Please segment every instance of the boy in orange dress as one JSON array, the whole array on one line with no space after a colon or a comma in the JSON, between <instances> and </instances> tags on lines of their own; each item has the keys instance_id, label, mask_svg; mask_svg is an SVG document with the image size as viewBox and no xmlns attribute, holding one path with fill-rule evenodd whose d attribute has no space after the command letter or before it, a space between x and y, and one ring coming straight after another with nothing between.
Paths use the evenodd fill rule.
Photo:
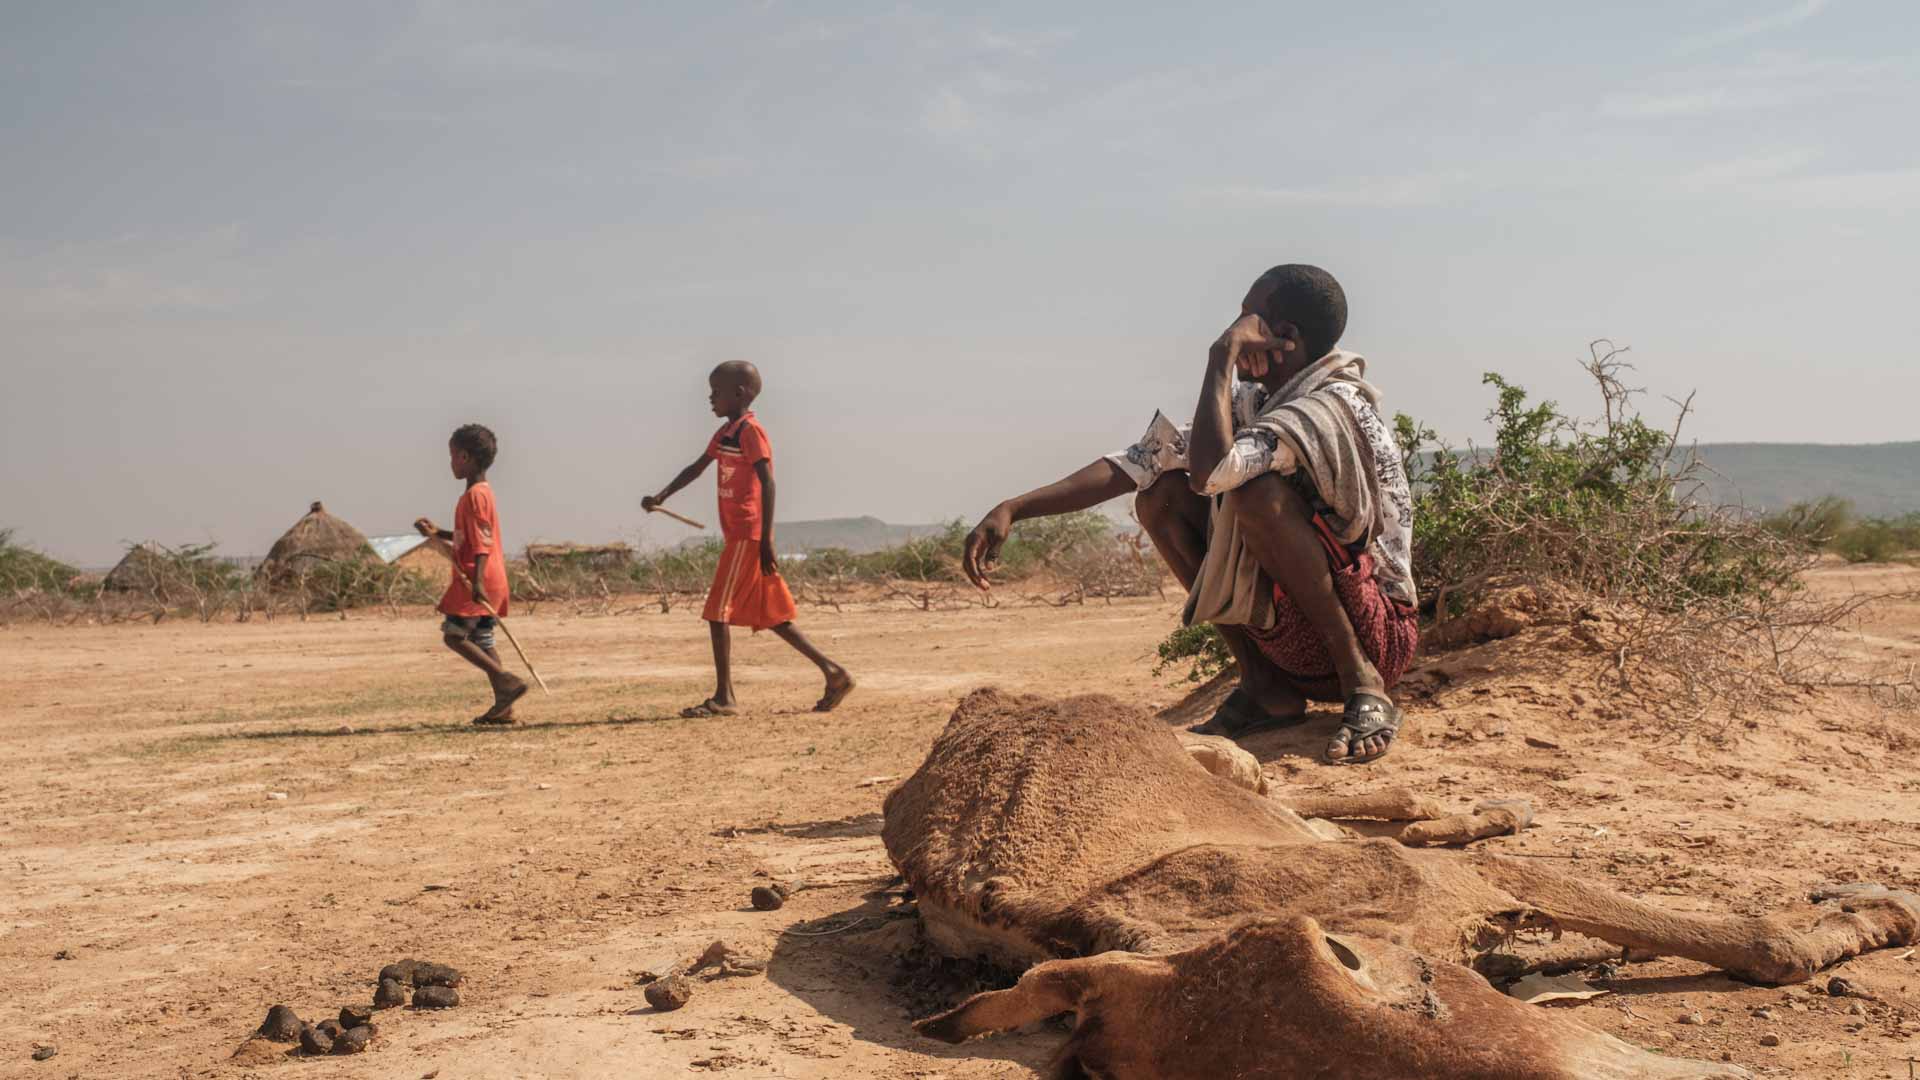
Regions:
<instances>
[{"instance_id":1,"label":"boy in orange dress","mask_svg":"<svg viewBox=\"0 0 1920 1080\"><path fill-rule=\"evenodd\" d=\"M821 713L834 710L856 686L848 672L813 646L792 623L797 608L786 584L779 574L773 536L775 491L770 442L750 408L762 389L761 375L752 364L740 361L719 364L708 377L712 412L726 419L700 458L685 468L660 492L641 501L649 512L699 477L711 463L718 463L719 514L725 545L703 614L709 623L716 671L716 690L708 700L682 711L684 717L732 716L738 711L730 671L730 626L769 629L818 666L826 679L825 693L813 708Z\"/></svg>"},{"instance_id":2,"label":"boy in orange dress","mask_svg":"<svg viewBox=\"0 0 1920 1080\"><path fill-rule=\"evenodd\" d=\"M459 427L449 440L450 465L454 477L467 483L466 489L456 506L453 531L440 530L428 517L416 520L415 527L423 536L453 543L453 570L450 583L437 608L445 617L442 625L443 639L448 648L486 673L494 693L494 705L472 722L477 725L506 725L514 722L513 705L529 689L524 681L505 670L493 645L496 616L506 615L509 605L508 575L496 504L486 474L497 454L497 441L490 429L475 423Z\"/></svg>"}]
</instances>

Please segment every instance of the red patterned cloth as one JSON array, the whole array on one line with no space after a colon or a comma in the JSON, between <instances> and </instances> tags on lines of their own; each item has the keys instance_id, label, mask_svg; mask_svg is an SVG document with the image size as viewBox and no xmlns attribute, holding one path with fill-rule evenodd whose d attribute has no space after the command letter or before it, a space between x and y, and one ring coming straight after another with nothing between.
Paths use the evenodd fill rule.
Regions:
<instances>
[{"instance_id":1,"label":"red patterned cloth","mask_svg":"<svg viewBox=\"0 0 1920 1080\"><path fill-rule=\"evenodd\" d=\"M1375 577L1371 554L1363 553L1354 559L1341 549L1329 547L1330 560L1347 558L1347 566L1330 565L1336 592L1354 628L1363 652L1378 670L1389 689L1396 685L1411 663L1418 645L1418 619L1415 609L1386 595ZM1258 649L1286 675L1291 683L1312 700L1341 701L1343 697L1325 641L1291 599L1275 586L1276 624L1270 629L1244 628Z\"/></svg>"}]
</instances>

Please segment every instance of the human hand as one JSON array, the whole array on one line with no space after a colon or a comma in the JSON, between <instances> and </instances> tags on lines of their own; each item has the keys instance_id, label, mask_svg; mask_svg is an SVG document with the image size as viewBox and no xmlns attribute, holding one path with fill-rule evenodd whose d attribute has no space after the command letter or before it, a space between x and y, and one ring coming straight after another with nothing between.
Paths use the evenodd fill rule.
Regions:
<instances>
[{"instance_id":1,"label":"human hand","mask_svg":"<svg viewBox=\"0 0 1920 1080\"><path fill-rule=\"evenodd\" d=\"M475 582L472 591L472 602L490 610L491 608L490 602L483 585L479 582Z\"/></svg>"},{"instance_id":2,"label":"human hand","mask_svg":"<svg viewBox=\"0 0 1920 1080\"><path fill-rule=\"evenodd\" d=\"M1277 336L1260 315L1250 313L1241 316L1224 331L1212 346L1210 357L1217 357L1235 368L1242 377L1258 378L1267 375L1274 351L1290 351L1294 346L1293 342Z\"/></svg>"},{"instance_id":3,"label":"human hand","mask_svg":"<svg viewBox=\"0 0 1920 1080\"><path fill-rule=\"evenodd\" d=\"M422 535L431 538L435 536L439 531L436 525L428 517L421 517L414 522L414 528Z\"/></svg>"},{"instance_id":4,"label":"human hand","mask_svg":"<svg viewBox=\"0 0 1920 1080\"><path fill-rule=\"evenodd\" d=\"M760 548L760 560L762 574L769 576L778 576L778 565L777 554L771 539L763 539Z\"/></svg>"},{"instance_id":5,"label":"human hand","mask_svg":"<svg viewBox=\"0 0 1920 1080\"><path fill-rule=\"evenodd\" d=\"M989 591L992 585L986 574L997 565L1001 548L1008 538L1013 523L1011 509L1003 502L987 514L966 537L963 553L963 569L975 586L983 591Z\"/></svg>"},{"instance_id":6,"label":"human hand","mask_svg":"<svg viewBox=\"0 0 1920 1080\"><path fill-rule=\"evenodd\" d=\"M642 498L641 503L643 510L647 512L652 512L664 503L665 500L656 495L649 495Z\"/></svg>"}]
</instances>

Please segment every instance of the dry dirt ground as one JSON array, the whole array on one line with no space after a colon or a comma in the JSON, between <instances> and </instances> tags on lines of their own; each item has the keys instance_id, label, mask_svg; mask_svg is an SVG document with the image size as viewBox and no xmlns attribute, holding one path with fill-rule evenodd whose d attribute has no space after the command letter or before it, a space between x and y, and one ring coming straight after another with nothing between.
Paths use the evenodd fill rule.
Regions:
<instances>
[{"instance_id":1,"label":"dry dirt ground","mask_svg":"<svg viewBox=\"0 0 1920 1080\"><path fill-rule=\"evenodd\" d=\"M683 1077L1029 1077L1061 1036L1056 1027L951 1048L915 1037L908 1024L977 974L925 958L877 838L879 806L893 779L911 771L963 692L982 683L1046 694L1100 692L1164 706L1185 686L1151 674L1152 646L1171 624L1174 605L1152 600L1080 607L803 613L802 626L861 676L862 688L834 715L807 712L819 689L813 671L770 635L737 639L743 716L693 721L676 714L709 690L706 633L693 616L567 617L548 609L515 622L555 692L526 698L516 730L473 730L480 680L441 649L430 617L147 627L0 629L0 749L12 763L0 794L0 1076ZM1527 635L1431 657L1409 685L1410 730L1393 756L1370 768L1327 769L1313 761L1332 719L1249 740L1276 781L1337 792L1409 784L1463 807L1482 797L1527 795L1538 813L1531 832L1488 842L1681 909L1757 912L1797 903L1818 883L1864 879L1920 889L1920 721L1852 692L1794 693L1769 712L1659 723L1595 690L1599 659L1531 645ZM1766 1076L1905 1078L1920 1049L1920 961L1898 948L1835 969L1871 998L1742 985L1684 961L1626 965L1581 1017L1634 1043L1689 1057L1734 1060ZM370 998L377 969L407 955L451 962L469 973L462 1007L446 1012L384 1011L373 1047L361 1057L237 1063L228 1058L274 1002L317 1020ZM635 977L689 957L717 938L770 961L764 973L699 981L691 1005L670 1014L650 1010ZM1920 660L1920 605L1887 605L1867 620L1859 647L1887 665ZM1920 587L1911 570L1823 570L1823 589ZM748 891L768 875L817 882L775 913L752 910Z\"/></svg>"}]
</instances>

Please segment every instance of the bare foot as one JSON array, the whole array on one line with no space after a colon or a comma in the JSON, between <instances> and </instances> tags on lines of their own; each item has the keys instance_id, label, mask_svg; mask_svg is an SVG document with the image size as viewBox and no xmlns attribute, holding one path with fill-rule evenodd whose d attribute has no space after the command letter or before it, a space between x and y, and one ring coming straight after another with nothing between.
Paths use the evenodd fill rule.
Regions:
<instances>
[{"instance_id":1,"label":"bare foot","mask_svg":"<svg viewBox=\"0 0 1920 1080\"><path fill-rule=\"evenodd\" d=\"M814 705L814 711L823 713L833 711L856 687L856 682L845 669L838 669L828 676L825 695Z\"/></svg>"},{"instance_id":2,"label":"bare foot","mask_svg":"<svg viewBox=\"0 0 1920 1080\"><path fill-rule=\"evenodd\" d=\"M495 685L495 703L480 719L491 721L498 721L505 717L510 716L513 704L528 692L528 684L514 675L504 675Z\"/></svg>"}]
</instances>

